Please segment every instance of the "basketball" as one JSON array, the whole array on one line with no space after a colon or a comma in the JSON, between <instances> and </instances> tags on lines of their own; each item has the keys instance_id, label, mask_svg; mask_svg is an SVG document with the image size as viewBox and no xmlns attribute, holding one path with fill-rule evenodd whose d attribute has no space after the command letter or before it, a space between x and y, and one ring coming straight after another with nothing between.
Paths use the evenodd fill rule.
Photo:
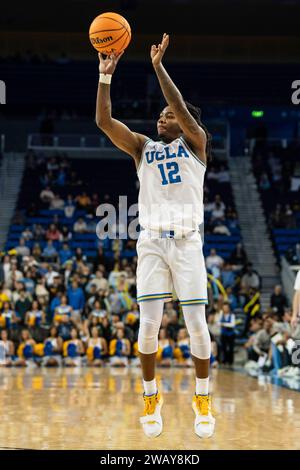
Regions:
<instances>
[{"instance_id":1,"label":"basketball","mask_svg":"<svg viewBox=\"0 0 300 470\"><path fill-rule=\"evenodd\" d=\"M125 18L116 13L108 12L109 13L104 13L96 17L91 24L89 30L89 37L92 45L97 51L107 55L114 53L119 53L127 48L131 39L131 29L129 24Z\"/></svg>"}]
</instances>

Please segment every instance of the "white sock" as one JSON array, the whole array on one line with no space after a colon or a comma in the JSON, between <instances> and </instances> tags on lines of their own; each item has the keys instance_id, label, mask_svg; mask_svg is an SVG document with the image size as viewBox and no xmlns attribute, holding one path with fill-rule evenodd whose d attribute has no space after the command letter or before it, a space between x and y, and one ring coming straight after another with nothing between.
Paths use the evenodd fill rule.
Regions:
<instances>
[{"instance_id":1,"label":"white sock","mask_svg":"<svg viewBox=\"0 0 300 470\"><path fill-rule=\"evenodd\" d=\"M145 395L151 395L156 394L157 390L156 380L155 378L151 381L147 381L143 380L143 383Z\"/></svg>"},{"instance_id":2,"label":"white sock","mask_svg":"<svg viewBox=\"0 0 300 470\"><path fill-rule=\"evenodd\" d=\"M209 391L209 377L202 379L204 378L200 378L196 377L196 394L199 395L208 395Z\"/></svg>"}]
</instances>

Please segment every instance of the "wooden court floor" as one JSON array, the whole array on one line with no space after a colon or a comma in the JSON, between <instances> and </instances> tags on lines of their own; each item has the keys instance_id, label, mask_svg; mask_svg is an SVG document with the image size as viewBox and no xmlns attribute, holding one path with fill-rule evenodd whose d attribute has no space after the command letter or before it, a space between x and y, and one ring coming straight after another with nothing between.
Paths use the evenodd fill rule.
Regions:
<instances>
[{"instance_id":1,"label":"wooden court floor","mask_svg":"<svg viewBox=\"0 0 300 470\"><path fill-rule=\"evenodd\" d=\"M226 449L300 449L300 393L265 383L259 383L256 379L226 370L213 370L214 404L217 415L216 431L214 437L204 441L199 439L193 432L193 412L191 406L191 399L194 392L194 378L192 369L160 369L157 376L159 385L164 397L163 415L164 421L164 430L161 436L153 440L146 438L140 429L139 418L142 408L142 391L139 369L22 369L2 369L0 371L0 449L103 449L107 450L120 449L197 449L201 450Z\"/></svg>"}]
</instances>

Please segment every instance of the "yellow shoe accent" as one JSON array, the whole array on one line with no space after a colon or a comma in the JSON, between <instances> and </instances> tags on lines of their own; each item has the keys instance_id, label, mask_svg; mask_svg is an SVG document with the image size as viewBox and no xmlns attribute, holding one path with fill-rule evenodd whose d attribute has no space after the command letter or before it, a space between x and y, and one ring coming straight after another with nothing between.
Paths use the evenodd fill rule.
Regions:
<instances>
[{"instance_id":1,"label":"yellow shoe accent","mask_svg":"<svg viewBox=\"0 0 300 470\"><path fill-rule=\"evenodd\" d=\"M156 394L148 396L147 395L143 395L144 403L144 407L143 416L150 415L154 414L156 405L158 403L162 400L161 396L159 392L156 393Z\"/></svg>"},{"instance_id":2,"label":"yellow shoe accent","mask_svg":"<svg viewBox=\"0 0 300 470\"><path fill-rule=\"evenodd\" d=\"M140 421L143 426L143 430L147 437L157 437L162 431L162 426L161 409L163 402L163 400L160 393L158 391L156 394L149 396L143 395L144 403L144 408L143 415L140 419Z\"/></svg>"},{"instance_id":3,"label":"yellow shoe accent","mask_svg":"<svg viewBox=\"0 0 300 470\"><path fill-rule=\"evenodd\" d=\"M192 405L193 409L195 413L195 419L194 428L195 432L199 437L206 438L211 437L214 431L215 421L213 414L211 400L211 395L194 395Z\"/></svg>"}]
</instances>

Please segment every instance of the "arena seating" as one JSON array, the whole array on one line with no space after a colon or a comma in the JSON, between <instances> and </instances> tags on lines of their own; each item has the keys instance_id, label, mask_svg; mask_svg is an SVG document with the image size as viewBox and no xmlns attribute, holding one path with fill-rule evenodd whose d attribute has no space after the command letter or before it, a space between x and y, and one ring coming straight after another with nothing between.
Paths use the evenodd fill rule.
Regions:
<instances>
[{"instance_id":1,"label":"arena seating","mask_svg":"<svg viewBox=\"0 0 300 470\"><path fill-rule=\"evenodd\" d=\"M300 243L300 207L299 203L300 189L299 156L300 152L299 143L296 141L288 143L283 141L261 140L257 140L253 150L252 161L253 159L253 168L258 184L265 213L268 221L277 256L285 255L294 250L296 245Z\"/></svg>"},{"instance_id":2,"label":"arena seating","mask_svg":"<svg viewBox=\"0 0 300 470\"><path fill-rule=\"evenodd\" d=\"M67 185L54 188L54 192L58 192L64 200L69 193L75 196L86 190L89 194L98 193L102 203L106 194L110 196L109 202L117 204L119 195L128 195L128 205L137 202L137 178L133 162L125 159L116 161L89 159L72 159L72 171L75 171L82 182L81 186L73 186ZM33 217L26 216L25 224L19 225L13 224L9 232L6 245L6 251L18 245L21 234L26 227L32 228L36 224L41 224L45 230L53 221L53 217L57 216L61 226L66 226L72 231L73 225L79 217L84 217L88 214L86 210L76 210L71 218L64 217L64 210L53 210L42 208L38 197L43 187L39 180L40 176L39 171L27 168L24 176L18 202L18 209L24 212L33 204L38 205L37 214ZM212 248L216 248L218 255L227 260L237 244L241 241L240 228L230 228L230 235L206 233L205 239L204 253L206 257ZM90 258L96 256L97 248L99 241L94 229L92 233L73 234L72 239L69 243L70 248L74 250L79 247L83 249L86 256ZM211 199L219 193L226 207L234 207L230 183L219 183L215 181L211 182L207 180L207 188ZM133 257L137 252L127 249L125 244L121 257ZM107 241L104 245L107 257L114 257L111 248L111 243ZM94 216L92 219L88 217L88 222L98 223L100 219ZM38 241L42 250L45 246L46 240ZM25 243L30 248L36 243L32 240ZM207 223L211 214L206 211L205 216ZM59 248L61 242L54 242L54 247ZM32 185L33 180L35 184L33 192Z\"/></svg>"}]
</instances>

